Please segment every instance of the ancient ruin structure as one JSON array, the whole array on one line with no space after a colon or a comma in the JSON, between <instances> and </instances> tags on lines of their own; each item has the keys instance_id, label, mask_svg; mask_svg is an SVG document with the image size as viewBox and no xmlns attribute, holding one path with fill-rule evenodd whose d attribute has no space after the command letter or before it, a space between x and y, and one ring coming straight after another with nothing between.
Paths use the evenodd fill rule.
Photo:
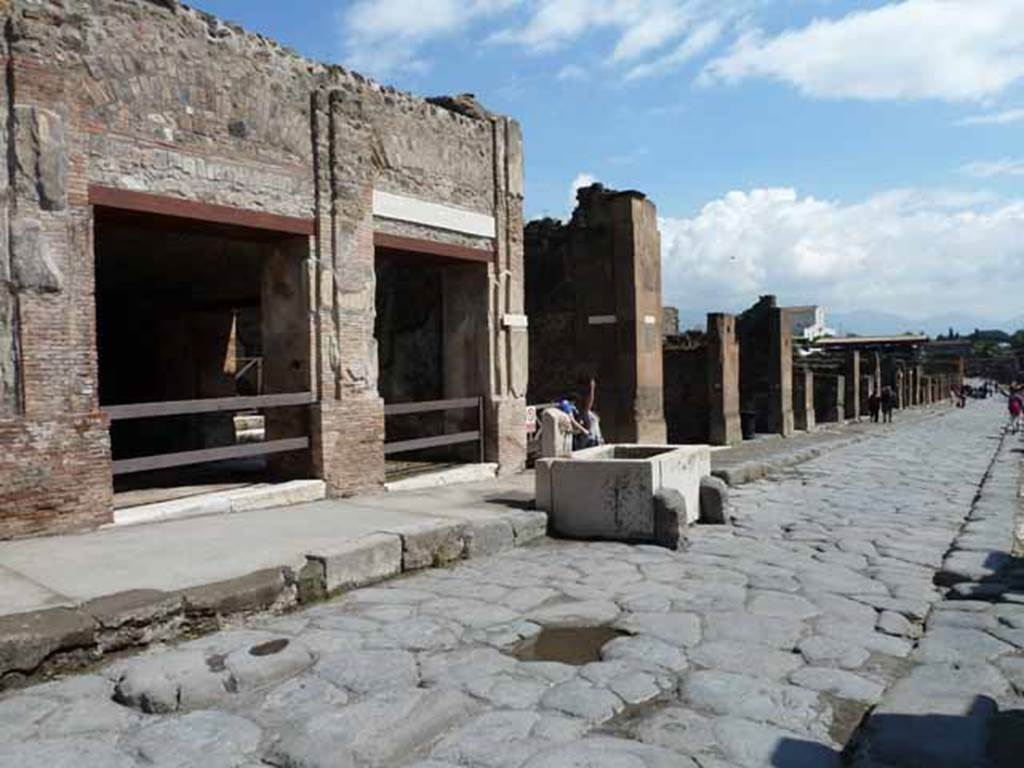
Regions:
<instances>
[{"instance_id":1,"label":"ancient ruin structure","mask_svg":"<svg viewBox=\"0 0 1024 768\"><path fill-rule=\"evenodd\" d=\"M665 337L663 349L665 386L664 409L669 441L674 444L705 443L716 445L735 445L742 441L739 407L739 381L740 363L735 316L713 312L708 315L706 333L690 332Z\"/></svg>"},{"instance_id":2,"label":"ancient ruin structure","mask_svg":"<svg viewBox=\"0 0 1024 768\"><path fill-rule=\"evenodd\" d=\"M530 222L525 231L526 304L529 327L530 403L551 403L575 394L582 398L592 377L597 382L596 412L600 415L604 437L610 442L664 444L666 433L663 405L661 258L655 206L638 191L611 191L597 184L577 191L578 204L568 224L549 219Z\"/></svg>"},{"instance_id":3,"label":"ancient ruin structure","mask_svg":"<svg viewBox=\"0 0 1024 768\"><path fill-rule=\"evenodd\" d=\"M740 410L754 415L757 432L790 436L794 429L792 390L792 366L793 352L791 324L784 308L779 307L774 296L766 295L737 318L737 333L740 349Z\"/></svg>"},{"instance_id":4,"label":"ancient ruin structure","mask_svg":"<svg viewBox=\"0 0 1024 768\"><path fill-rule=\"evenodd\" d=\"M65 0L60 3L5 3L7 73L0 94L5 112L0 292L0 537L89 528L110 520L114 481L231 457L265 458L264 476L322 478L330 494L346 494L383 482L386 455L460 440L470 453L515 471L524 461L527 348L522 250L522 141L515 121L486 112L469 97L429 102L385 88L342 69L305 60L270 41L168 0ZM571 229L574 245L600 243L594 232L611 233L592 263L611 266L621 292L604 307L605 291L591 292L591 350L607 353L598 366L610 427L638 439L662 439L658 246L653 207L639 195L592 192ZM422 425L396 437L386 433L385 421L439 400L454 409L434 431ZM242 443L239 434L239 411L264 424L260 442Z\"/></svg>"}]
</instances>

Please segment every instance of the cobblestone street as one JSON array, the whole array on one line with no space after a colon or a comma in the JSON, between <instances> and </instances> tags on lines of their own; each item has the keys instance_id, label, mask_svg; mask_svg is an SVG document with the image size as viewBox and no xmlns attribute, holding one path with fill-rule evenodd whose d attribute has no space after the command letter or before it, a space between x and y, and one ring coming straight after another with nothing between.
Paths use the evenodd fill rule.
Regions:
<instances>
[{"instance_id":1,"label":"cobblestone street","mask_svg":"<svg viewBox=\"0 0 1024 768\"><path fill-rule=\"evenodd\" d=\"M917 765L900 756L932 737L944 750L943 733L956 734L963 753L939 755L926 765L982 765L965 750L985 749L988 722L1000 712L1019 710L1024 689L1024 595L996 577L1008 566L1017 499L1019 442L1001 438L1002 404L990 401L908 423L877 427L877 436L832 451L781 476L732 490L734 526L693 528L686 550L552 541L358 590L320 606L119 661L96 672L8 694L0 702L0 766L23 768L165 766L326 768L331 765L501 768L578 766L644 768L835 765L854 732L868 735L847 753L869 765ZM580 664L516 658L545 655L544 629L599 627L618 629L593 660ZM859 728L868 709L876 705L879 725ZM962 699L984 695L982 706L959 712ZM919 721L930 712L948 717L949 722Z\"/></svg>"}]
</instances>

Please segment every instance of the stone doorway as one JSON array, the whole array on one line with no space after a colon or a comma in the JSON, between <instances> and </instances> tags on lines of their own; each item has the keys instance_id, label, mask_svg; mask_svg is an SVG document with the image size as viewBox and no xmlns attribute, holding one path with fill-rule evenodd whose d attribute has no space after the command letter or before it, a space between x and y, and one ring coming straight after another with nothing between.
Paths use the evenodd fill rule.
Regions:
<instances>
[{"instance_id":1,"label":"stone doorway","mask_svg":"<svg viewBox=\"0 0 1024 768\"><path fill-rule=\"evenodd\" d=\"M488 270L483 261L416 250L416 242L378 244L375 254L376 302L375 336L378 344L378 388L385 405L385 450L387 480L394 481L423 473L447 470L483 461L483 402L488 372Z\"/></svg>"},{"instance_id":2,"label":"stone doorway","mask_svg":"<svg viewBox=\"0 0 1024 768\"><path fill-rule=\"evenodd\" d=\"M115 510L194 497L202 493L231 491L258 484L312 477L309 420L312 392L308 265L309 236L97 204L94 208L95 291L97 326L97 359L100 407L109 416Z\"/></svg>"}]
</instances>

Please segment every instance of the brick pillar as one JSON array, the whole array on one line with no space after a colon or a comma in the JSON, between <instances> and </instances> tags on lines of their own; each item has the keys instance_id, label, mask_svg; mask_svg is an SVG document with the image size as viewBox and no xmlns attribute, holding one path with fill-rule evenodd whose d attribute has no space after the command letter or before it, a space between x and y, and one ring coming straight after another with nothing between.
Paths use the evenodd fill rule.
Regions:
<instances>
[{"instance_id":1,"label":"brick pillar","mask_svg":"<svg viewBox=\"0 0 1024 768\"><path fill-rule=\"evenodd\" d=\"M859 420L861 412L860 389L860 374L861 368L860 351L854 350L847 353L845 369L845 417L849 420Z\"/></svg>"},{"instance_id":2,"label":"brick pillar","mask_svg":"<svg viewBox=\"0 0 1024 768\"><path fill-rule=\"evenodd\" d=\"M712 445L736 445L742 443L742 437L739 412L739 347L736 337L735 316L728 314L712 313L707 316L707 366L709 409L709 440Z\"/></svg>"}]
</instances>

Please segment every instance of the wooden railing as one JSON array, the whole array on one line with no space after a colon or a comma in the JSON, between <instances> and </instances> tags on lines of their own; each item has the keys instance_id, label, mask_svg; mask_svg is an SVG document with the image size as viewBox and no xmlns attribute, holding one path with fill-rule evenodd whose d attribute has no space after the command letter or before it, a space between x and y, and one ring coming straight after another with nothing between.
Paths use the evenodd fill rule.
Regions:
<instances>
[{"instance_id":1,"label":"wooden railing","mask_svg":"<svg viewBox=\"0 0 1024 768\"><path fill-rule=\"evenodd\" d=\"M473 409L477 410L477 430L457 432L384 443L384 456L422 449L478 442L479 459L482 463L485 456L483 398L462 398L442 400L385 405L384 411L385 417Z\"/></svg>"},{"instance_id":2,"label":"wooden railing","mask_svg":"<svg viewBox=\"0 0 1024 768\"><path fill-rule=\"evenodd\" d=\"M101 408L112 422L140 419L310 405L317 402L312 392L301 392L242 397L234 397L103 406ZM309 449L311 440L308 435L253 444L225 446L116 460L113 464L113 474L118 475L239 458L246 458Z\"/></svg>"}]
</instances>

